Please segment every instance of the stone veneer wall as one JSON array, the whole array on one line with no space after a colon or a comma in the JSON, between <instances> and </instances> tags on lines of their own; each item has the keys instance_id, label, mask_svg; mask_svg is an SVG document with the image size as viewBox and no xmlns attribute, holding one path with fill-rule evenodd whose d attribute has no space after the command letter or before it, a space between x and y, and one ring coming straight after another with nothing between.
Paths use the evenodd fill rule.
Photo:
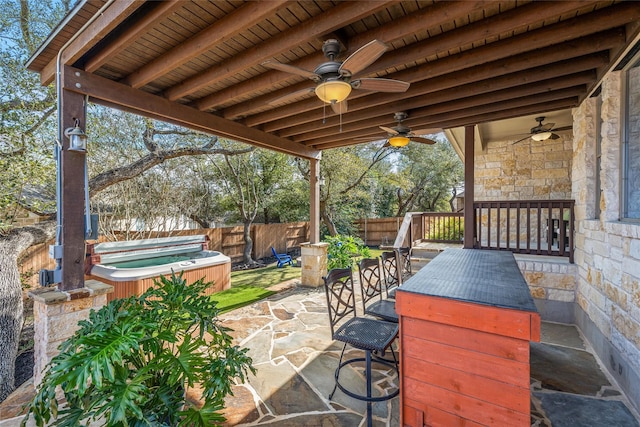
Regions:
<instances>
[{"instance_id":1,"label":"stone veneer wall","mask_svg":"<svg viewBox=\"0 0 640 427\"><path fill-rule=\"evenodd\" d=\"M640 411L640 223L620 222L620 177L623 141L621 132L624 126L622 81L624 74L620 72L612 72L604 79L601 92L602 104L599 118L595 97L588 99L574 110L574 154L572 174L573 182L572 196L576 202L576 242L575 261L578 271L575 313L576 322L592 345L603 362L636 407ZM596 196L596 122L601 119L601 194ZM596 204L599 195L600 217L596 218ZM636 96L635 101L640 103L640 97Z\"/></svg>"},{"instance_id":2,"label":"stone veneer wall","mask_svg":"<svg viewBox=\"0 0 640 427\"><path fill-rule=\"evenodd\" d=\"M488 143L484 148L481 154L476 154L474 175L475 183L475 198L480 201L509 200L534 200L571 199L571 178L570 174L572 159L572 142L570 138L565 139L567 133L559 133L560 139L537 142L532 140L526 140L514 145L512 140Z\"/></svg>"},{"instance_id":3,"label":"stone veneer wall","mask_svg":"<svg viewBox=\"0 0 640 427\"><path fill-rule=\"evenodd\" d=\"M479 201L551 200L565 200L571 198L571 181L572 143L570 132L562 132L559 139L542 141L525 140L513 145L514 139L487 143L480 154L476 154L475 167L475 198ZM511 210L508 216L505 208L500 211L500 236L504 239L508 231L510 240L515 241L518 234L522 243L529 238L533 245L537 245L537 234L528 236L525 225L529 219L533 228L538 228L538 221L543 232L541 236L542 244L547 242L547 228L549 214L546 209L542 211L539 219L535 214L528 218L526 210L521 211L519 220L521 225L520 229L516 228L518 219L516 210ZM483 223L482 234L477 237L483 241L490 239L494 243L497 238L497 214L495 209L491 210L491 228L487 227L489 219L487 209L482 209L480 219ZM555 219L562 215L558 209L551 213ZM507 217L511 228L507 230ZM486 234L490 231L491 235Z\"/></svg>"},{"instance_id":4,"label":"stone veneer wall","mask_svg":"<svg viewBox=\"0 0 640 427\"><path fill-rule=\"evenodd\" d=\"M571 189L572 141L570 132L559 133L560 139L537 142L532 140L526 140L513 145L514 139L487 143L481 154L476 154L474 175L475 183L475 199L482 201L509 200L530 200L571 199ZM549 258L532 258L518 261L519 266L526 280L543 319L569 323L573 322L573 310L572 305L575 300L576 268L564 260L553 261ZM526 214L522 212L521 222L526 223ZM516 220L511 217L511 228L515 226ZM504 223L506 214L502 213L501 217ZM527 237L525 233L521 238L524 242ZM545 222L547 213L543 213ZM520 229L521 234L527 232Z\"/></svg>"},{"instance_id":5,"label":"stone veneer wall","mask_svg":"<svg viewBox=\"0 0 640 427\"><path fill-rule=\"evenodd\" d=\"M564 323L574 323L574 316L573 305L575 298L577 266L566 262L551 261L546 258L542 260L536 260L537 257L528 257L525 259L517 258L519 267L528 285L542 319Z\"/></svg>"},{"instance_id":6,"label":"stone veneer wall","mask_svg":"<svg viewBox=\"0 0 640 427\"><path fill-rule=\"evenodd\" d=\"M109 285L93 280L85 282L86 287L67 292L60 291L55 287L42 287L28 293L34 301L34 386L38 386L42 381L46 367L50 360L59 353L59 346L77 331L79 321L88 319L91 310L98 310L107 303L107 294L113 291L113 287Z\"/></svg>"}]
</instances>

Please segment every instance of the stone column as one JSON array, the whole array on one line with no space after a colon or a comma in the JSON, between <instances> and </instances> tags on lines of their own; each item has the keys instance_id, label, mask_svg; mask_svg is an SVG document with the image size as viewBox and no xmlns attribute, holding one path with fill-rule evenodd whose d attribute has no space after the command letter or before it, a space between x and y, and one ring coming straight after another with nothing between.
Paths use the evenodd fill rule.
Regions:
<instances>
[{"instance_id":1,"label":"stone column","mask_svg":"<svg viewBox=\"0 0 640 427\"><path fill-rule=\"evenodd\" d=\"M323 286L324 282L322 278L327 274L327 263L328 243L323 242L317 243L310 243L308 242L301 245L301 259L302 263L301 284L304 286L316 287Z\"/></svg>"},{"instance_id":2,"label":"stone column","mask_svg":"<svg viewBox=\"0 0 640 427\"><path fill-rule=\"evenodd\" d=\"M60 290L56 287L42 288L29 292L29 296L34 300L34 384L36 388L43 379L45 367L52 358L57 355L60 344L73 335L78 328L78 322L88 318L91 309L98 310L107 303L107 294L113 291L114 287L95 280L89 280L85 282L85 287L66 292Z\"/></svg>"}]
</instances>

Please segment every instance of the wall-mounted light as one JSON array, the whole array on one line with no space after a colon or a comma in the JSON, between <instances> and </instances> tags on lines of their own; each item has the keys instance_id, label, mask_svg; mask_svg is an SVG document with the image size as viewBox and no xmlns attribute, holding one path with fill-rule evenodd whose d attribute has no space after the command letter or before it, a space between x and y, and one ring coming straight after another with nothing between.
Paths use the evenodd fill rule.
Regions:
<instances>
[{"instance_id":1,"label":"wall-mounted light","mask_svg":"<svg viewBox=\"0 0 640 427\"><path fill-rule=\"evenodd\" d=\"M64 131L64 135L69 138L69 146L68 150L71 151L85 152L86 150L87 136L79 126L79 122L76 118L75 123L73 128L68 128Z\"/></svg>"},{"instance_id":2,"label":"wall-mounted light","mask_svg":"<svg viewBox=\"0 0 640 427\"><path fill-rule=\"evenodd\" d=\"M339 80L330 80L322 83L316 87L315 92L319 99L328 104L343 102L348 97L351 91L351 86L349 83Z\"/></svg>"},{"instance_id":3,"label":"wall-mounted light","mask_svg":"<svg viewBox=\"0 0 640 427\"><path fill-rule=\"evenodd\" d=\"M552 135L552 133L548 131L546 132L541 132L533 134L531 137L534 141L543 141L549 139Z\"/></svg>"},{"instance_id":4,"label":"wall-mounted light","mask_svg":"<svg viewBox=\"0 0 640 427\"><path fill-rule=\"evenodd\" d=\"M399 135L400 136L394 136L389 138L388 141L391 146L396 147L403 147L407 145L410 141L411 140L407 137Z\"/></svg>"}]
</instances>

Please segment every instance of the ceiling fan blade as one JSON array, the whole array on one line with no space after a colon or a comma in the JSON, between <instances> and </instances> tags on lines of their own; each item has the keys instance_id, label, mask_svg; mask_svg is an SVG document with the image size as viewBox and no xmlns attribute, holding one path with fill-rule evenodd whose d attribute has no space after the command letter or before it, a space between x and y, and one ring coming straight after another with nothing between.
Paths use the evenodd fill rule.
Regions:
<instances>
[{"instance_id":1,"label":"ceiling fan blade","mask_svg":"<svg viewBox=\"0 0 640 427\"><path fill-rule=\"evenodd\" d=\"M548 124L541 125L536 128L540 129L536 132L545 132L551 130L555 125L555 123L546 123Z\"/></svg>"},{"instance_id":2,"label":"ceiling fan blade","mask_svg":"<svg viewBox=\"0 0 640 427\"><path fill-rule=\"evenodd\" d=\"M437 142L431 139L420 137L410 137L411 141L432 145L436 143Z\"/></svg>"},{"instance_id":3,"label":"ceiling fan blade","mask_svg":"<svg viewBox=\"0 0 640 427\"><path fill-rule=\"evenodd\" d=\"M383 126L379 126L379 128L392 135L397 135L400 133L394 129L387 127Z\"/></svg>"},{"instance_id":4,"label":"ceiling fan blade","mask_svg":"<svg viewBox=\"0 0 640 427\"><path fill-rule=\"evenodd\" d=\"M386 44L377 40L373 40L361 47L348 57L344 61L339 68L338 72L342 75L354 75L366 68L378 59L388 48Z\"/></svg>"},{"instance_id":5,"label":"ceiling fan blade","mask_svg":"<svg viewBox=\"0 0 640 427\"><path fill-rule=\"evenodd\" d=\"M512 143L512 145L514 145L518 143L526 140L530 138L530 134L529 136L527 136Z\"/></svg>"},{"instance_id":6,"label":"ceiling fan blade","mask_svg":"<svg viewBox=\"0 0 640 427\"><path fill-rule=\"evenodd\" d=\"M277 61L273 60L269 60L262 63L264 67L273 69L297 75L317 81L321 80L321 78L318 74L290 65L281 63Z\"/></svg>"},{"instance_id":7,"label":"ceiling fan blade","mask_svg":"<svg viewBox=\"0 0 640 427\"><path fill-rule=\"evenodd\" d=\"M348 110L348 105L347 100L346 100L339 102L335 103L335 102L331 104L331 107L333 111L337 114L345 114Z\"/></svg>"},{"instance_id":8,"label":"ceiling fan blade","mask_svg":"<svg viewBox=\"0 0 640 427\"><path fill-rule=\"evenodd\" d=\"M285 104L294 101L303 99L307 97L307 95L315 93L315 88L311 87L310 88L299 90L275 99L268 102L269 105L276 106Z\"/></svg>"},{"instance_id":9,"label":"ceiling fan blade","mask_svg":"<svg viewBox=\"0 0 640 427\"><path fill-rule=\"evenodd\" d=\"M354 89L362 89L383 92L404 92L410 87L410 83L398 80L381 78L364 78L353 81L351 84Z\"/></svg>"}]
</instances>

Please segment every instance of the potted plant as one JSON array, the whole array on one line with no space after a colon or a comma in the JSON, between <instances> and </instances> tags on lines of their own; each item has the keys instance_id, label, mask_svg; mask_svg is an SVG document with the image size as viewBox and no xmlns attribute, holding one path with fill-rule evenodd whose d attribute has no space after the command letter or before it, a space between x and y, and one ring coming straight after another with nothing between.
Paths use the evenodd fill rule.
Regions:
<instances>
[{"instance_id":1,"label":"potted plant","mask_svg":"<svg viewBox=\"0 0 640 427\"><path fill-rule=\"evenodd\" d=\"M234 377L244 381L248 371L254 372L247 350L234 346L228 329L219 324L217 304L202 292L213 284L200 280L188 285L181 275L172 274L170 278L162 277L155 281L155 285L142 295L112 301L98 311L92 311L88 320L80 322L78 331L60 346L60 354L53 358L22 423L32 416L37 425L75 426L98 422L111 426L206 426L217 425L225 420L220 412L224 405L224 397L231 393L231 387ZM185 398L185 391L196 385L202 388L200 404L196 406ZM58 388L67 403L61 404L61 395L55 395Z\"/></svg>"}]
</instances>

